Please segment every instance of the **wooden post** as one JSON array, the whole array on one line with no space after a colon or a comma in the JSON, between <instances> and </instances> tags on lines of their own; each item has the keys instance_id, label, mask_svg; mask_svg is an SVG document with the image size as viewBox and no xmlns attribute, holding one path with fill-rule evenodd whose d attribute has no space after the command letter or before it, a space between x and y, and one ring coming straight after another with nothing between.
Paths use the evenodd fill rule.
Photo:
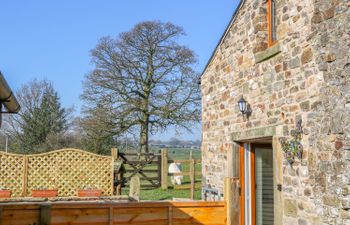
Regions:
<instances>
[{"instance_id":1,"label":"wooden post","mask_svg":"<svg viewBox=\"0 0 350 225\"><path fill-rule=\"evenodd\" d=\"M190 197L193 201L194 198L195 186L195 161L194 159L190 159L190 180L191 184Z\"/></svg>"},{"instance_id":2,"label":"wooden post","mask_svg":"<svg viewBox=\"0 0 350 225\"><path fill-rule=\"evenodd\" d=\"M239 177L240 166L239 157L240 145L236 143L232 143L232 148L229 148L227 152L227 177Z\"/></svg>"},{"instance_id":3,"label":"wooden post","mask_svg":"<svg viewBox=\"0 0 350 225\"><path fill-rule=\"evenodd\" d=\"M158 175L157 173L158 179L158 187L161 187L162 183L162 155L160 154L158 154L157 159L157 165Z\"/></svg>"},{"instance_id":4,"label":"wooden post","mask_svg":"<svg viewBox=\"0 0 350 225\"><path fill-rule=\"evenodd\" d=\"M40 224L43 225L50 225L51 223L51 205L49 204L42 204L40 207Z\"/></svg>"},{"instance_id":5,"label":"wooden post","mask_svg":"<svg viewBox=\"0 0 350 225\"><path fill-rule=\"evenodd\" d=\"M23 157L23 164L24 162L23 167L24 167L23 170L23 176L22 193L22 197L26 197L27 196L27 192L28 178L28 158L25 154Z\"/></svg>"},{"instance_id":6,"label":"wooden post","mask_svg":"<svg viewBox=\"0 0 350 225\"><path fill-rule=\"evenodd\" d=\"M116 195L119 196L121 195L121 190L122 192L121 188L121 184L122 180L121 173L118 173L117 176L118 186L117 184L116 191Z\"/></svg>"},{"instance_id":7,"label":"wooden post","mask_svg":"<svg viewBox=\"0 0 350 225\"><path fill-rule=\"evenodd\" d=\"M112 158L115 160L117 160L119 156L118 153L118 149L116 148L112 148L111 151Z\"/></svg>"},{"instance_id":8,"label":"wooden post","mask_svg":"<svg viewBox=\"0 0 350 225\"><path fill-rule=\"evenodd\" d=\"M118 172L120 171L116 171L115 164L116 166L116 161L117 161L119 156L118 155L118 149L116 148L112 148L111 150L112 166L112 172L113 176L112 183L112 194L120 195L121 190L118 190L120 183L116 188L114 184L115 180L118 180L119 176ZM119 191L119 194L118 193Z\"/></svg>"},{"instance_id":9,"label":"wooden post","mask_svg":"<svg viewBox=\"0 0 350 225\"><path fill-rule=\"evenodd\" d=\"M234 225L239 224L240 220L239 216L240 214L240 206L239 185L239 178L226 178L225 180L224 197L226 201L227 219L227 225Z\"/></svg>"},{"instance_id":10,"label":"wooden post","mask_svg":"<svg viewBox=\"0 0 350 225\"><path fill-rule=\"evenodd\" d=\"M0 225L3 225L2 221L3 219L3 208L4 207L0 206Z\"/></svg>"},{"instance_id":11,"label":"wooden post","mask_svg":"<svg viewBox=\"0 0 350 225\"><path fill-rule=\"evenodd\" d=\"M168 156L168 150L166 149L162 149L161 152L161 184L161 188L164 190L168 189Z\"/></svg>"}]
</instances>

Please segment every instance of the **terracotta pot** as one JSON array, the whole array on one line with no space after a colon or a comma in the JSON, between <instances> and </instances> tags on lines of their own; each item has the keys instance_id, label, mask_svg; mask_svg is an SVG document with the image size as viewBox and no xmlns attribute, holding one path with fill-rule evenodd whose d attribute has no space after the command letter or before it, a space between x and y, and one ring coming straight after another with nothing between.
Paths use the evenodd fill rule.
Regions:
<instances>
[{"instance_id":1,"label":"terracotta pot","mask_svg":"<svg viewBox=\"0 0 350 225\"><path fill-rule=\"evenodd\" d=\"M44 198L56 197L58 194L58 190L32 190L32 197L46 197Z\"/></svg>"},{"instance_id":2,"label":"terracotta pot","mask_svg":"<svg viewBox=\"0 0 350 225\"><path fill-rule=\"evenodd\" d=\"M93 189L91 190L78 190L78 197L100 197L102 192L101 190L97 189Z\"/></svg>"},{"instance_id":3,"label":"terracotta pot","mask_svg":"<svg viewBox=\"0 0 350 225\"><path fill-rule=\"evenodd\" d=\"M0 190L0 198L11 198L12 191L10 190Z\"/></svg>"}]
</instances>

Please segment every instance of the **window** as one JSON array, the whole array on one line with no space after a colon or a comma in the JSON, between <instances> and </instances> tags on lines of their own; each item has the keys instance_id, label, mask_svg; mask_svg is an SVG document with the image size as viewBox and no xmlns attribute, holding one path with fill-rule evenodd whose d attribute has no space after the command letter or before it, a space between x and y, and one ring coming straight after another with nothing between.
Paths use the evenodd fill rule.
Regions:
<instances>
[{"instance_id":1,"label":"window","mask_svg":"<svg viewBox=\"0 0 350 225\"><path fill-rule=\"evenodd\" d=\"M269 47L275 44L277 40L276 33L276 5L275 0L268 0L268 18L267 16L268 22L268 43Z\"/></svg>"}]
</instances>

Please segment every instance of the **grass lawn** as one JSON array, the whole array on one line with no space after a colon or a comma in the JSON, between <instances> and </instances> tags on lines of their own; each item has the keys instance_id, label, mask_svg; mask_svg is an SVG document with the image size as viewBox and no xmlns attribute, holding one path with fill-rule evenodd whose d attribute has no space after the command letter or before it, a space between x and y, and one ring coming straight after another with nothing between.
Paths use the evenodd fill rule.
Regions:
<instances>
[{"instance_id":1,"label":"grass lawn","mask_svg":"<svg viewBox=\"0 0 350 225\"><path fill-rule=\"evenodd\" d=\"M169 187L168 190L162 190L161 188L151 189L141 189L141 197L140 195L141 200L170 200L174 198L190 198L190 189L180 189L185 188L190 186L189 176L184 176L183 180L182 185L178 186L174 189L172 185L169 176L168 183ZM169 149L168 154L169 152L169 159L178 160L184 160L189 159L191 149L182 149L179 148L175 149ZM201 164L196 164L195 169L195 199L200 200L201 198L201 181L202 177L201 172ZM196 159L201 159L201 152L197 150L192 150L193 158ZM183 172L189 172L189 164L183 162L182 167ZM129 189L128 191L127 187L122 189L122 194L128 194ZM147 169L157 169L157 167L153 165L149 165L151 166L147 166ZM141 182L147 182L146 180Z\"/></svg>"}]
</instances>

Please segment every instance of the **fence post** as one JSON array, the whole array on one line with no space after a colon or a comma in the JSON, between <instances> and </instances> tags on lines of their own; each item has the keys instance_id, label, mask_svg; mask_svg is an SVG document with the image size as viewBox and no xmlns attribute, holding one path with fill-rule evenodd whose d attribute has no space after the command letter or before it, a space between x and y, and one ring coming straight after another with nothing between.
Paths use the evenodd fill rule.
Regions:
<instances>
[{"instance_id":1,"label":"fence post","mask_svg":"<svg viewBox=\"0 0 350 225\"><path fill-rule=\"evenodd\" d=\"M4 207L0 206L0 225L4 225L2 224L3 216L3 208Z\"/></svg>"},{"instance_id":2,"label":"fence post","mask_svg":"<svg viewBox=\"0 0 350 225\"><path fill-rule=\"evenodd\" d=\"M129 196L133 198L138 201L140 200L140 187L141 189L140 177L138 175L131 177L130 183Z\"/></svg>"},{"instance_id":3,"label":"fence post","mask_svg":"<svg viewBox=\"0 0 350 225\"><path fill-rule=\"evenodd\" d=\"M168 150L166 149L161 149L161 188L164 190L168 189L168 181L167 183L168 177Z\"/></svg>"},{"instance_id":4,"label":"fence post","mask_svg":"<svg viewBox=\"0 0 350 225\"><path fill-rule=\"evenodd\" d=\"M113 178L112 181L112 194L120 195L121 193L121 188L120 179L120 175L116 169L116 162L119 156L118 154L118 150L117 148L113 148L111 149L112 163ZM114 185L115 180L118 180L118 184L117 187ZM115 189L116 188L116 192Z\"/></svg>"},{"instance_id":5,"label":"fence post","mask_svg":"<svg viewBox=\"0 0 350 225\"><path fill-rule=\"evenodd\" d=\"M51 205L49 204L42 204L40 207L40 224L43 225L50 225L51 223Z\"/></svg>"},{"instance_id":6,"label":"fence post","mask_svg":"<svg viewBox=\"0 0 350 225\"><path fill-rule=\"evenodd\" d=\"M227 225L234 225L239 224L240 218L240 206L239 185L239 178L234 177L236 178L226 178L225 180L224 197L226 201L227 219Z\"/></svg>"},{"instance_id":7,"label":"fence post","mask_svg":"<svg viewBox=\"0 0 350 225\"><path fill-rule=\"evenodd\" d=\"M111 150L111 154L113 159L116 160L118 159L118 149L116 148L112 148Z\"/></svg>"},{"instance_id":8,"label":"fence post","mask_svg":"<svg viewBox=\"0 0 350 225\"><path fill-rule=\"evenodd\" d=\"M191 184L190 197L193 201L194 197L195 187L195 160L191 158L190 161L190 180Z\"/></svg>"}]
</instances>

